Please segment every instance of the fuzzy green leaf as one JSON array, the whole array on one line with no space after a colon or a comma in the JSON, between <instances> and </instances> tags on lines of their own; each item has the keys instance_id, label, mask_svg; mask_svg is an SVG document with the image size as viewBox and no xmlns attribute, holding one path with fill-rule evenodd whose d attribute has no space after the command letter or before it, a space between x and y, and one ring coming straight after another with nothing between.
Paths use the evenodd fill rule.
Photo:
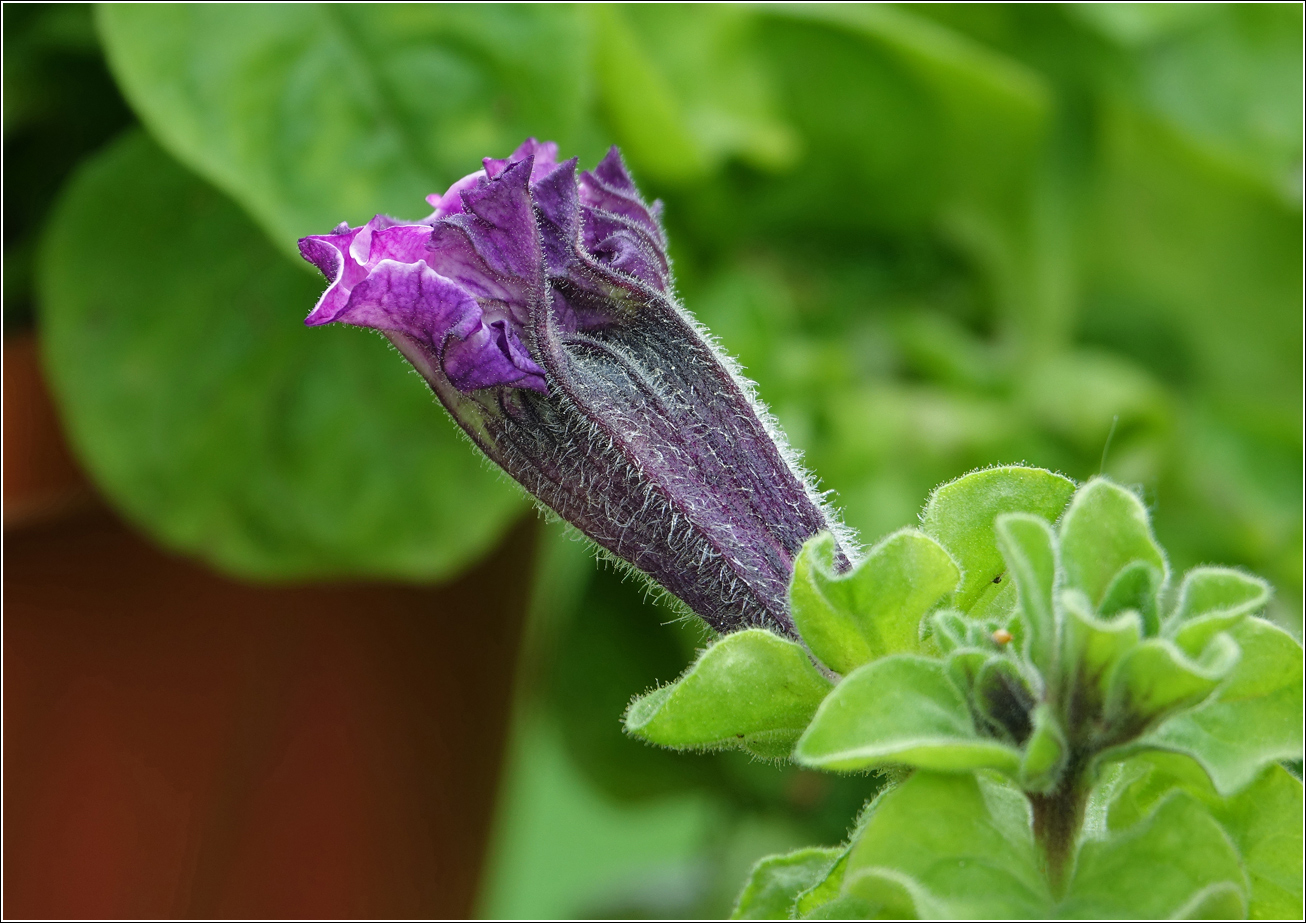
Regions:
<instances>
[{"instance_id":1,"label":"fuzzy green leaf","mask_svg":"<svg viewBox=\"0 0 1306 923\"><path fill-rule=\"evenodd\" d=\"M1230 917L1241 918L1247 911L1247 889L1238 852L1203 804L1185 793L1176 792L1165 798L1155 812L1129 829L1086 841L1079 851L1073 875L1057 914L1066 917L1151 919L1155 918Z\"/></svg>"},{"instance_id":2,"label":"fuzzy green leaf","mask_svg":"<svg viewBox=\"0 0 1306 923\"><path fill-rule=\"evenodd\" d=\"M1239 662L1221 688L1200 708L1173 716L1145 738L1146 744L1188 754L1206 769L1217 789L1224 794L1235 792L1251 782L1265 765L1278 760L1302 758L1303 648L1283 630L1259 618L1248 617L1228 633L1242 650Z\"/></svg>"},{"instance_id":3,"label":"fuzzy green leaf","mask_svg":"<svg viewBox=\"0 0 1306 923\"><path fill-rule=\"evenodd\" d=\"M1251 885L1249 916L1254 919L1301 918L1303 906L1302 858L1303 784L1278 764L1267 765L1251 784L1235 795L1221 797L1200 765L1182 754L1150 751L1104 769L1104 778L1117 777L1119 781L1098 787L1115 789L1108 793L1105 822L1112 829L1126 829L1150 812L1158 801L1177 788L1201 800L1238 848Z\"/></svg>"},{"instance_id":4,"label":"fuzzy green leaf","mask_svg":"<svg viewBox=\"0 0 1306 923\"><path fill-rule=\"evenodd\" d=\"M1064 615L1063 660L1064 665L1063 691L1076 690L1088 710L1104 702L1114 669L1124 655L1140 643L1143 631L1141 620L1137 613L1127 612L1109 621L1100 620L1092 613L1090 603L1080 590L1068 590L1059 594Z\"/></svg>"},{"instance_id":5,"label":"fuzzy green leaf","mask_svg":"<svg viewBox=\"0 0 1306 923\"><path fill-rule=\"evenodd\" d=\"M834 538L827 533L810 540L796 559L790 593L794 623L814 654L833 670L846 674L867 661L893 653L914 652L919 648L920 620L933 604L956 587L960 573L946 551L934 540L915 530L903 530L884 539L854 569L843 575L834 569Z\"/></svg>"},{"instance_id":6,"label":"fuzzy green leaf","mask_svg":"<svg viewBox=\"0 0 1306 923\"><path fill-rule=\"evenodd\" d=\"M1147 562L1161 572L1163 581L1168 573L1168 563L1153 535L1147 510L1139 498L1130 491L1103 478L1093 478L1077 491L1063 519L1060 530L1061 552L1067 586L1082 589L1096 608L1106 599L1111 585L1121 570L1137 561Z\"/></svg>"},{"instance_id":7,"label":"fuzzy green leaf","mask_svg":"<svg viewBox=\"0 0 1306 923\"><path fill-rule=\"evenodd\" d=\"M1246 616L1262 608L1269 599L1270 592L1268 584L1258 578L1230 568L1203 567L1193 569L1185 575L1174 612L1167 621L1166 630L1180 648L1191 655L1202 649L1211 637L1234 626Z\"/></svg>"},{"instance_id":8,"label":"fuzzy green leaf","mask_svg":"<svg viewBox=\"0 0 1306 923\"><path fill-rule=\"evenodd\" d=\"M1250 614L1264 606L1270 595L1269 585L1259 578L1231 568L1213 567L1198 567L1187 572L1180 587L1178 601L1172 619L1185 620L1220 612Z\"/></svg>"},{"instance_id":9,"label":"fuzzy green leaf","mask_svg":"<svg viewBox=\"0 0 1306 923\"><path fill-rule=\"evenodd\" d=\"M866 868L845 879L844 890L840 900L827 906L826 910L839 910L843 918L870 919L911 919L930 918L936 915L938 904L913 877L885 868Z\"/></svg>"},{"instance_id":10,"label":"fuzzy green leaf","mask_svg":"<svg viewBox=\"0 0 1306 923\"><path fill-rule=\"evenodd\" d=\"M819 908L837 899L841 892L850 847L843 847L838 857L825 876L806 891L799 894L793 907L795 915L801 917L815 916Z\"/></svg>"},{"instance_id":11,"label":"fuzzy green leaf","mask_svg":"<svg viewBox=\"0 0 1306 923\"><path fill-rule=\"evenodd\" d=\"M963 610L970 610L1003 573L1005 566L996 542L994 523L999 513L1026 512L1053 521L1061 514L1075 489L1074 482L1044 469L1013 466L1004 466L978 471L938 487L932 494L922 513L922 529L940 542L962 569L962 582L954 597L954 604Z\"/></svg>"},{"instance_id":12,"label":"fuzzy green leaf","mask_svg":"<svg viewBox=\"0 0 1306 923\"><path fill-rule=\"evenodd\" d=\"M738 746L768 757L785 757L832 686L816 669L801 646L762 629L750 629L730 634L708 647L679 680L634 700L624 716L627 731L652 743L679 749L714 749Z\"/></svg>"},{"instance_id":13,"label":"fuzzy green leaf","mask_svg":"<svg viewBox=\"0 0 1306 923\"><path fill-rule=\"evenodd\" d=\"M1164 581L1164 574L1151 562L1138 559L1121 568L1111 580L1097 608L1100 617L1109 618L1129 609L1138 612L1142 620L1145 636L1156 636L1160 627L1158 594Z\"/></svg>"},{"instance_id":14,"label":"fuzzy green leaf","mask_svg":"<svg viewBox=\"0 0 1306 923\"><path fill-rule=\"evenodd\" d=\"M1107 694L1106 711L1109 720L1122 726L1142 728L1164 715L1197 703L1208 696L1233 669L1239 658L1239 646L1226 634L1216 635L1198 659L1190 659L1172 643L1163 639L1145 640L1124 654L1112 675Z\"/></svg>"},{"instance_id":15,"label":"fuzzy green leaf","mask_svg":"<svg viewBox=\"0 0 1306 923\"><path fill-rule=\"evenodd\" d=\"M796 760L806 765L829 770L854 770L897 764L952 771L988 766L1013 770L1019 765L1019 753L1014 747L978 736L965 699L937 661L908 655L893 655L863 666L843 680L821 706L793 752Z\"/></svg>"},{"instance_id":16,"label":"fuzzy green leaf","mask_svg":"<svg viewBox=\"0 0 1306 923\"><path fill-rule=\"evenodd\" d=\"M760 919L785 920L790 919L798 895L819 884L828 874L843 851L838 848L805 848L785 855L765 857L756 864L736 903L731 919Z\"/></svg>"},{"instance_id":17,"label":"fuzzy green leaf","mask_svg":"<svg viewBox=\"0 0 1306 923\"><path fill-rule=\"evenodd\" d=\"M899 787L885 794L851 851L843 893L876 896L897 910L904 894L912 896L915 914L922 917L983 918L1037 917L1046 915L1050 902L1033 838L1028 801L1015 787L976 775L918 772ZM898 886L867 888L862 877L872 871Z\"/></svg>"},{"instance_id":18,"label":"fuzzy green leaf","mask_svg":"<svg viewBox=\"0 0 1306 923\"><path fill-rule=\"evenodd\" d=\"M997 544L1017 589L1021 618L1025 628L1024 650L1030 661L1046 674L1054 670L1059 632L1053 601L1058 565L1058 552L1056 538L1046 520L1035 515L1014 513L999 516L996 522Z\"/></svg>"}]
</instances>

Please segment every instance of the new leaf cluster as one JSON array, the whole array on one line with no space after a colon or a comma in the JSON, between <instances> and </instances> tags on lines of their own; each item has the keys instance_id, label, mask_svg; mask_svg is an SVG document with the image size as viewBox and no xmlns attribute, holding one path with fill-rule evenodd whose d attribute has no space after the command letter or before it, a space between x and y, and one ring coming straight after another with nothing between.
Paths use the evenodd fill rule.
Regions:
<instances>
[{"instance_id":1,"label":"new leaf cluster","mask_svg":"<svg viewBox=\"0 0 1306 923\"><path fill-rule=\"evenodd\" d=\"M936 489L922 513L921 527L892 533L848 572L838 572L828 535L809 541L796 565L790 600L800 641L756 629L729 634L707 648L681 678L634 701L625 715L627 731L652 743L680 749L738 748L827 771L914 770L868 805L846 845L763 859L736 906L737 917L1300 916L1302 784L1277 761L1301 758L1302 649L1290 635L1256 615L1270 597L1266 583L1237 569L1199 566L1175 581L1142 502L1131 492L1101 476L1081 485L1040 468L1000 467L976 472Z\"/></svg>"}]
</instances>

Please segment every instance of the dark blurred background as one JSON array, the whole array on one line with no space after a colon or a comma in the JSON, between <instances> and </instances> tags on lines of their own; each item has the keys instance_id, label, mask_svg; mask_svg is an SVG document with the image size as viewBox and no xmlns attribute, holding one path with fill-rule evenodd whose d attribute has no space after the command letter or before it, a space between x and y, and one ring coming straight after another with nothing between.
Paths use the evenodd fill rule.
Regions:
<instances>
[{"instance_id":1,"label":"dark blurred background","mask_svg":"<svg viewBox=\"0 0 1306 923\"><path fill-rule=\"evenodd\" d=\"M591 165L616 142L646 194L663 198L679 296L737 358L865 543L912 521L931 486L980 465L1025 460L1081 479L1102 471L1142 490L1175 570L1206 562L1243 565L1275 583L1272 618L1302 634L1302 12L1299 4L806 6L109 6L4 4L5 912L21 915L709 916L725 913L752 860L792 845L840 841L875 779L821 777L729 756L676 756L623 738L618 717L632 695L678 674L704 635L608 569L483 465L395 354L364 331L300 327L324 283L296 256L295 239L382 212L420 218L424 197L534 134Z\"/></svg>"}]
</instances>

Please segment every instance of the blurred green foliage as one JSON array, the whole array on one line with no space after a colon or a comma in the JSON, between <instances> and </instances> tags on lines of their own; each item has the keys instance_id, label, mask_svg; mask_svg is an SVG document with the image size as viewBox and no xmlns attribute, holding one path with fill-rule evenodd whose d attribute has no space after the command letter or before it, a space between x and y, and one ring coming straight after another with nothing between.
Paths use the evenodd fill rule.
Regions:
<instances>
[{"instance_id":1,"label":"blurred green foliage","mask_svg":"<svg viewBox=\"0 0 1306 923\"><path fill-rule=\"evenodd\" d=\"M1276 585L1273 616L1299 633L1302 578L1301 483L1301 9L1298 5L940 5L916 6L104 6L91 18L85 7L5 7L5 331L24 325L33 240L46 225L35 292L46 360L79 453L108 496L165 543L243 575L272 579L345 574L436 579L474 560L524 507L514 490L484 469L394 354L360 332L297 328L322 284L295 255L294 238L383 212L424 215L423 198L533 133L592 163L610 143L620 144L645 192L664 198L680 296L737 357L866 543L912 522L928 488L978 465L1023 461L1083 478L1100 471L1142 488L1178 570L1209 559L1250 567ZM662 678L657 642L604 636L609 620L655 634L636 587L597 579L589 603L556 621L569 640L538 647L568 657L570 681L540 683L549 701L594 702L578 677L602 686L615 709L559 708L565 739L585 773L615 795L644 799L678 786L738 791L729 771L659 768L657 751L621 750L618 701ZM86 158L50 221L50 199L75 162L132 122L147 130Z\"/></svg>"}]
</instances>

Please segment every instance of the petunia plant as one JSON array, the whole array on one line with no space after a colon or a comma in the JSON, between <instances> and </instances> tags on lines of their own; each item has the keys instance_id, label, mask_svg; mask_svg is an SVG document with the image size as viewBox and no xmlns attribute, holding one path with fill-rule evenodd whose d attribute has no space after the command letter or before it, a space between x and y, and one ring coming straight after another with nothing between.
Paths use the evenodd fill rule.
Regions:
<instances>
[{"instance_id":1,"label":"petunia plant","mask_svg":"<svg viewBox=\"0 0 1306 923\"><path fill-rule=\"evenodd\" d=\"M635 699L625 714L626 731L655 745L692 750L731 748L832 773L886 773L889 782L862 812L847 843L762 860L738 900L738 917L1300 916L1302 785L1280 761L1301 759L1302 649L1290 635L1257 616L1271 594L1265 582L1232 568L1200 567L1175 580L1139 497L1104 477L1080 485L1042 468L1001 466L972 473L933 492L917 528L895 532L861 555L740 373L675 298L659 204L644 202L615 147L592 172L558 160L556 145L531 140L429 199L433 213L410 223L384 216L299 241L301 252L330 283L306 323L344 323L379 330L407 357L474 444L539 502L678 599L720 635L678 680Z\"/></svg>"},{"instance_id":2,"label":"petunia plant","mask_svg":"<svg viewBox=\"0 0 1306 923\"><path fill-rule=\"evenodd\" d=\"M1302 649L1290 635L1256 615L1270 597L1265 582L1233 568L1197 567L1175 582L1140 499L1104 477L1079 485L1041 468L1001 467L976 472L936 489L923 510L920 527L887 536L849 571L835 567L828 536L810 540L797 560L789 597L797 634L786 638L759 628L733 633L710 645L679 680L633 701L626 715L626 730L654 744L685 749L737 747L830 772L885 771L891 781L862 813L847 844L764 859L755 869L734 911L737 918L930 917L1298 917L1301 912L1302 783L1278 761L1300 760L1302 749Z\"/></svg>"}]
</instances>

